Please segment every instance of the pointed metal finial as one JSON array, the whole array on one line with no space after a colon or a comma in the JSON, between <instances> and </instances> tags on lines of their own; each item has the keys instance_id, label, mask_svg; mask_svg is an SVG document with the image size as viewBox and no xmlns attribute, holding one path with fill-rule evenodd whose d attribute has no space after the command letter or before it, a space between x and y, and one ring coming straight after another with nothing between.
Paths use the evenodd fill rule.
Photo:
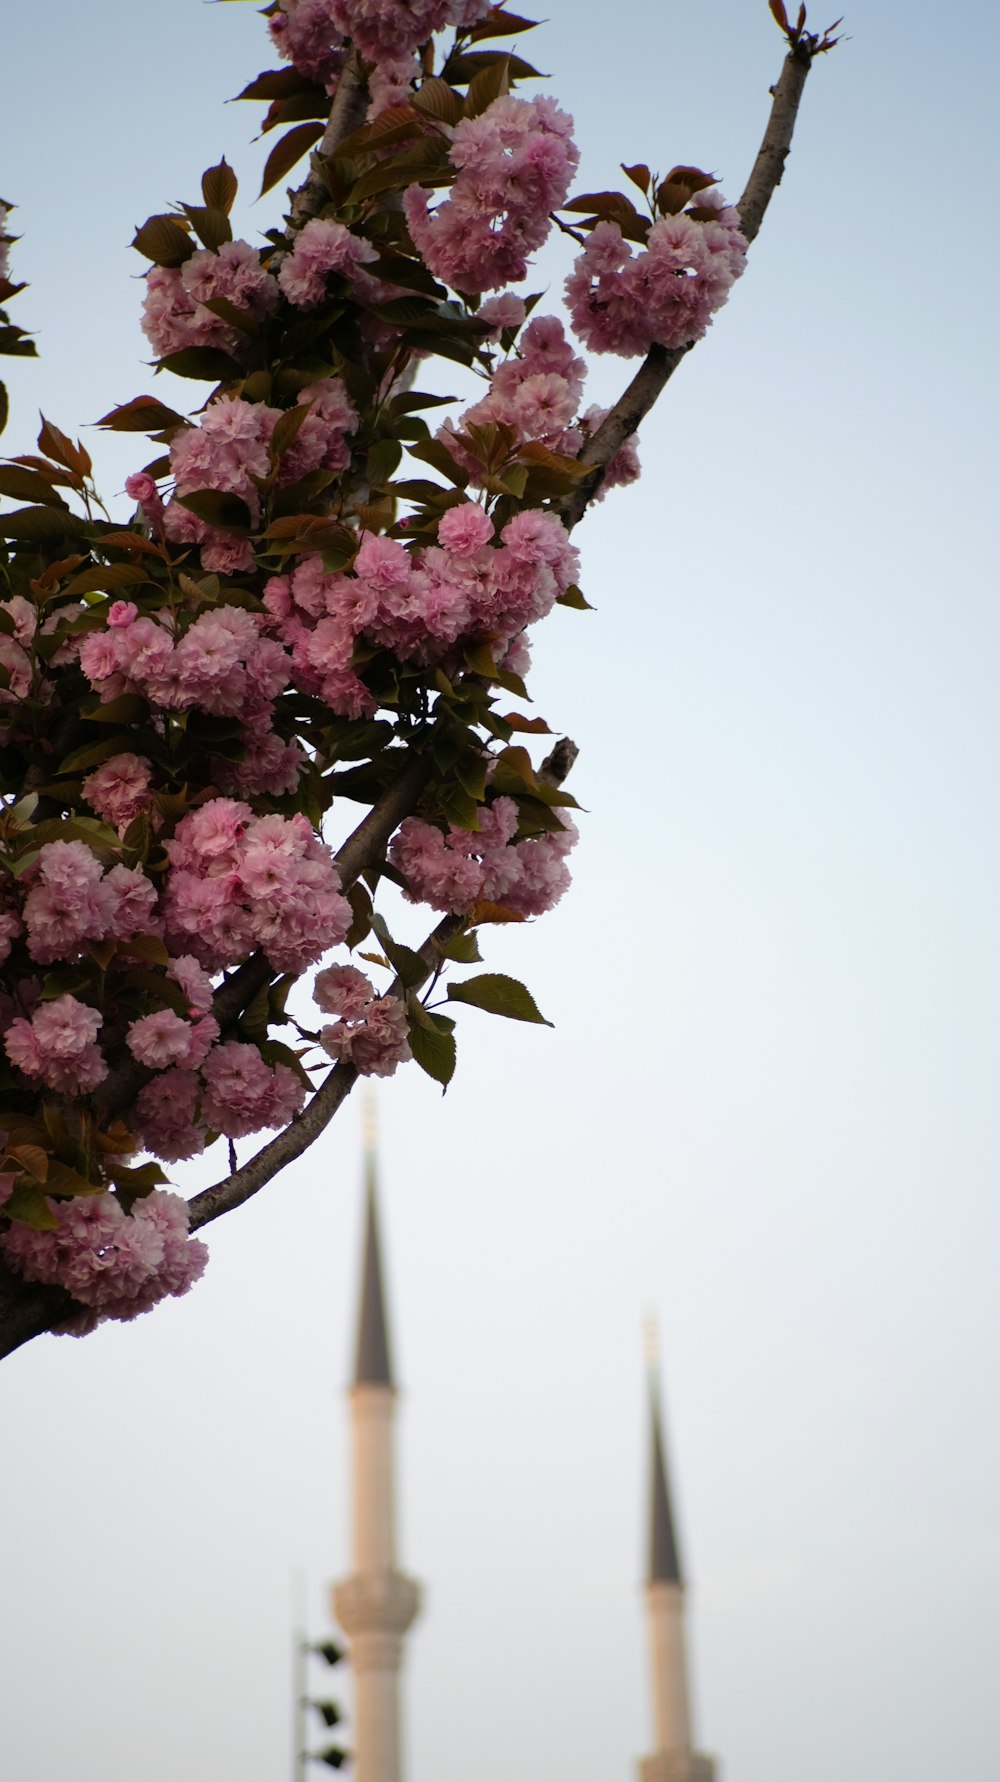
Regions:
<instances>
[{"instance_id":1,"label":"pointed metal finial","mask_svg":"<svg viewBox=\"0 0 1000 1782\"><path fill-rule=\"evenodd\" d=\"M651 1371L658 1370L660 1363L660 1333L658 1321L654 1313L647 1311L644 1316L642 1325L644 1358L647 1368Z\"/></svg>"}]
</instances>

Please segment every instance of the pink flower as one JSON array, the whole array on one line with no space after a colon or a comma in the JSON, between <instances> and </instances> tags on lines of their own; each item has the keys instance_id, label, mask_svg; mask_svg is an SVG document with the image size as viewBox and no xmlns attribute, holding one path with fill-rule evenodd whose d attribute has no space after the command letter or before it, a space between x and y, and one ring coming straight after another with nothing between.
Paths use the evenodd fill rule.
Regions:
<instances>
[{"instance_id":1,"label":"pink flower","mask_svg":"<svg viewBox=\"0 0 1000 1782\"><path fill-rule=\"evenodd\" d=\"M349 1020L361 1018L366 1008L375 999L375 990L367 976L351 965L328 967L317 975L313 989L314 999L323 1012L338 1015Z\"/></svg>"},{"instance_id":2,"label":"pink flower","mask_svg":"<svg viewBox=\"0 0 1000 1782\"><path fill-rule=\"evenodd\" d=\"M130 1217L113 1193L100 1193L70 1201L48 1200L57 1222L54 1230L40 1231L14 1223L0 1240L6 1258L26 1280L64 1287L91 1315L71 1320L64 1328L70 1334L84 1334L104 1318L131 1319L166 1296L184 1293L203 1271L208 1255L203 1243L188 1238L188 1210L185 1201L174 1195L155 1190L136 1204Z\"/></svg>"},{"instance_id":3,"label":"pink flower","mask_svg":"<svg viewBox=\"0 0 1000 1782\"><path fill-rule=\"evenodd\" d=\"M526 312L524 300L513 293L508 292L487 299L481 304L477 314L477 320L489 324L492 332L488 338L498 340L503 331L519 329L525 321Z\"/></svg>"},{"instance_id":4,"label":"pink flower","mask_svg":"<svg viewBox=\"0 0 1000 1782\"><path fill-rule=\"evenodd\" d=\"M529 254L541 246L550 229L550 212L564 203L579 157L571 138L572 120L550 99L523 100L507 95L494 100L477 118L463 118L455 127L449 155L457 174L448 196L431 216L426 193L418 184L407 188L402 204L413 242L434 275L459 290L470 294L518 282L526 275Z\"/></svg>"},{"instance_id":5,"label":"pink flower","mask_svg":"<svg viewBox=\"0 0 1000 1782\"><path fill-rule=\"evenodd\" d=\"M137 1139L143 1148L167 1162L184 1161L204 1150L206 1128L204 1122L198 1119L199 1082L194 1070L176 1068L167 1070L156 1076L140 1090L135 1102L133 1126Z\"/></svg>"},{"instance_id":6,"label":"pink flower","mask_svg":"<svg viewBox=\"0 0 1000 1782\"><path fill-rule=\"evenodd\" d=\"M191 1025L170 1009L163 1008L132 1023L126 1033L126 1043L137 1061L150 1068L159 1070L172 1066L179 1066L189 1070L198 1068L204 1061L210 1048L219 1037L219 1026L212 1016L206 1016Z\"/></svg>"},{"instance_id":7,"label":"pink flower","mask_svg":"<svg viewBox=\"0 0 1000 1782\"><path fill-rule=\"evenodd\" d=\"M126 827L136 816L149 807L151 801L149 789L152 776L151 764L140 756L127 752L110 757L82 781L83 796L97 815L120 829Z\"/></svg>"},{"instance_id":8,"label":"pink flower","mask_svg":"<svg viewBox=\"0 0 1000 1782\"><path fill-rule=\"evenodd\" d=\"M659 219L650 230L646 249L635 253L615 222L597 223L565 284L566 295L576 333L595 351L609 351L626 356L646 353L655 342L670 349L684 346L704 335L713 314L726 300L732 284L744 270L746 247L735 211L698 193L695 210Z\"/></svg>"},{"instance_id":9,"label":"pink flower","mask_svg":"<svg viewBox=\"0 0 1000 1782\"><path fill-rule=\"evenodd\" d=\"M494 533L494 524L482 507L473 502L468 502L448 509L442 516L438 526L438 542L456 556L469 557L490 541Z\"/></svg>"},{"instance_id":10,"label":"pink flower","mask_svg":"<svg viewBox=\"0 0 1000 1782\"><path fill-rule=\"evenodd\" d=\"M212 1048L202 1068L204 1086L203 1117L212 1128L233 1139L273 1126L286 1124L301 1107L305 1093L304 1085L290 1068L280 1064L271 1069L255 1046L229 1040Z\"/></svg>"},{"instance_id":11,"label":"pink flower","mask_svg":"<svg viewBox=\"0 0 1000 1782\"><path fill-rule=\"evenodd\" d=\"M289 302L299 308L313 308L326 296L328 278L334 273L349 281L359 268L379 257L372 245L336 221L313 217L296 233L291 253L283 260L278 276L278 283Z\"/></svg>"},{"instance_id":12,"label":"pink flower","mask_svg":"<svg viewBox=\"0 0 1000 1782\"><path fill-rule=\"evenodd\" d=\"M167 970L168 975L177 983L187 997L190 1012L207 1012L212 1006L212 987L210 978L194 957L190 955L179 955L171 960Z\"/></svg>"},{"instance_id":13,"label":"pink flower","mask_svg":"<svg viewBox=\"0 0 1000 1782\"><path fill-rule=\"evenodd\" d=\"M335 1061L349 1063L362 1075L391 1076L401 1062L408 1060L412 1055L409 1044L407 1016L404 1004L395 996L385 996L369 1004L362 1019L354 1023L344 1019L321 1030L320 1042L324 1049Z\"/></svg>"},{"instance_id":14,"label":"pink flower","mask_svg":"<svg viewBox=\"0 0 1000 1782\"><path fill-rule=\"evenodd\" d=\"M100 1013L67 993L37 1006L30 1021L18 1016L10 1024L4 1036L4 1044L9 1060L28 1077L36 1077L61 1094L88 1093L107 1076L107 1066L95 1042L103 1019Z\"/></svg>"}]
</instances>

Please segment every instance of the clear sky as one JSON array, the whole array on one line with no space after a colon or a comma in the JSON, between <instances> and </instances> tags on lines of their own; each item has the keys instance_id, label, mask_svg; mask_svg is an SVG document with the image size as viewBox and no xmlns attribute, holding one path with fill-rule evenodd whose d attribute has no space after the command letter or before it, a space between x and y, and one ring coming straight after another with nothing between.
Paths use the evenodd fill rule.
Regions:
<instances>
[{"instance_id":1,"label":"clear sky","mask_svg":"<svg viewBox=\"0 0 1000 1782\"><path fill-rule=\"evenodd\" d=\"M542 923L491 943L490 963L526 977L555 1030L462 1018L459 1072L446 1099L413 1067L381 1089L383 1225L402 1401L403 1561L428 1587L407 1670L409 1782L608 1782L650 1744L640 1592L646 1452L640 1326L648 1309L661 1323L670 1453L690 1596L697 1730L732 1782L991 1782L1000 1772L995 1673L1000 1634L997 1239L997 616L995 593L996 12L858 0L846 42L811 75L793 156L741 286L642 431L643 482L611 496L580 530L590 614L559 613L538 633L533 688L539 711L582 746L572 785L585 810L572 894ZM210 1272L189 1298L79 1342L43 1338L3 1364L2 1769L20 1782L273 1782L288 1775L291 1579L304 1573L314 1630L326 1628L324 1583L348 1569L346 1405L360 1235L360 1120L351 1106L320 1145L248 1209L210 1229ZM200 172L224 151L254 195L263 158L255 107L222 104L272 59L254 7L57 2L5 17L0 191L18 203L18 320L38 329L42 360L17 366L7 451L31 450L39 406L68 432L148 388L131 231L151 211L196 194ZM583 189L613 184L620 160L710 166L736 198L759 139L782 46L762 0L686 6L553 0L529 50L577 121ZM114 497L143 446L86 434ZM614 359L594 366L593 399L613 397L629 369ZM268 200L237 217L248 236L277 214ZM200 387L158 381L166 400L198 402ZM540 267L557 295L558 249Z\"/></svg>"}]
</instances>

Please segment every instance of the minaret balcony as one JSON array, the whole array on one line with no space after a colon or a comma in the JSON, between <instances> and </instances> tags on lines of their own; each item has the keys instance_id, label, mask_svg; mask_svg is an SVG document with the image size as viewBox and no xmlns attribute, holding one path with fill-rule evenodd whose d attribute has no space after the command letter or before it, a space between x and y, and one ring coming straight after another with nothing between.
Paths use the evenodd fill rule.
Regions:
<instances>
[{"instance_id":1,"label":"minaret balcony","mask_svg":"<svg viewBox=\"0 0 1000 1782\"><path fill-rule=\"evenodd\" d=\"M335 1618L350 1639L368 1633L386 1633L400 1637L407 1632L418 1614L422 1593L416 1581L396 1570L379 1570L356 1573L333 1587L332 1598Z\"/></svg>"}]
</instances>

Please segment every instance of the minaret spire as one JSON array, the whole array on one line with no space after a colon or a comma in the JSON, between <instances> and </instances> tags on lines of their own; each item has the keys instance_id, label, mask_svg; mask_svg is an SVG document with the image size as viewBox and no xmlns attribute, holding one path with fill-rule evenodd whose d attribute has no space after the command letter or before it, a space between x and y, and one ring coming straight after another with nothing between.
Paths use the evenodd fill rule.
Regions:
<instances>
[{"instance_id":1,"label":"minaret spire","mask_svg":"<svg viewBox=\"0 0 1000 1782\"><path fill-rule=\"evenodd\" d=\"M350 1640L350 1662L355 1675L355 1782L401 1782L400 1676L404 1637L419 1610L419 1586L397 1568L396 1559L394 1428L396 1395L392 1374L377 1212L374 1111L369 1101L364 1112L365 1170L365 1219L354 1375L349 1393L353 1452L353 1567L351 1575L332 1589L334 1614Z\"/></svg>"},{"instance_id":2,"label":"minaret spire","mask_svg":"<svg viewBox=\"0 0 1000 1782\"><path fill-rule=\"evenodd\" d=\"M365 1177L365 1228L361 1287L353 1385L376 1384L392 1387L393 1383L376 1200L376 1130L374 1104L369 1098L363 1104L364 1169Z\"/></svg>"},{"instance_id":3,"label":"minaret spire","mask_svg":"<svg viewBox=\"0 0 1000 1782\"><path fill-rule=\"evenodd\" d=\"M654 1356L648 1363L651 1421L651 1465L649 1539L647 1585L659 1582L672 1584L684 1588L678 1543L669 1490L661 1416L658 1356Z\"/></svg>"},{"instance_id":4,"label":"minaret spire","mask_svg":"<svg viewBox=\"0 0 1000 1782\"><path fill-rule=\"evenodd\" d=\"M646 1320L645 1343L650 1405L650 1482L647 1573L644 1590L649 1641L655 1750L639 1764L640 1782L716 1782L714 1761L692 1750L684 1616L685 1592L674 1516L670 1497L660 1405L659 1344L655 1322Z\"/></svg>"}]
</instances>

